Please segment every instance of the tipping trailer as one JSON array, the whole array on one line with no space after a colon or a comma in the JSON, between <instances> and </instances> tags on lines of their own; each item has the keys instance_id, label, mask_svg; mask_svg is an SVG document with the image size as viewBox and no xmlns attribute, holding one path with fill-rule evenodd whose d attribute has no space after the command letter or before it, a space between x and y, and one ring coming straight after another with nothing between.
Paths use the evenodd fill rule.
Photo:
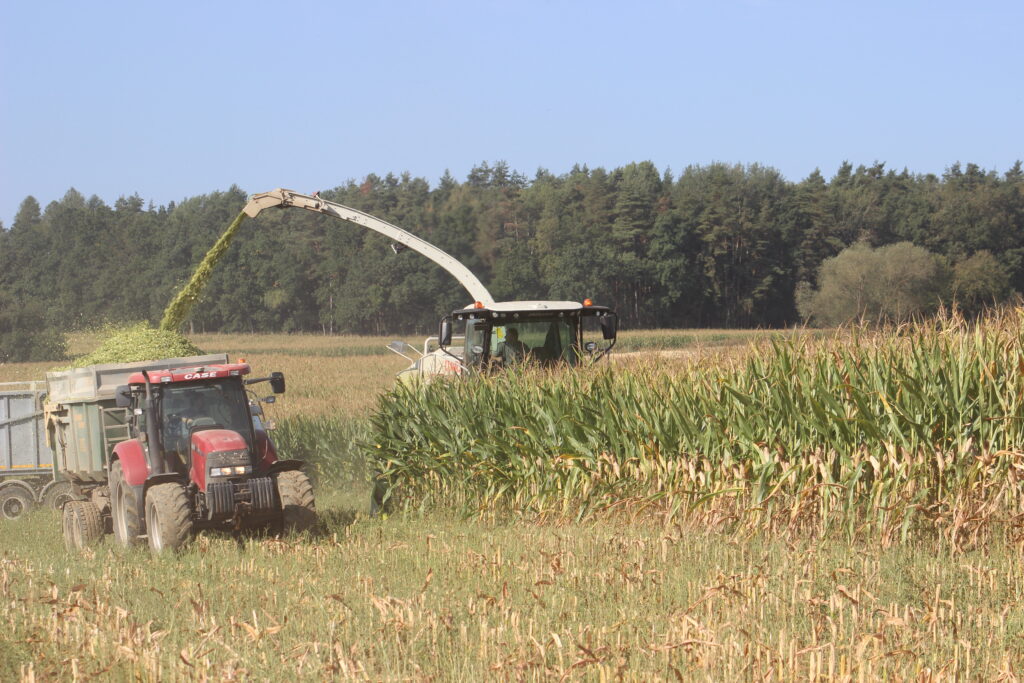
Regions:
<instances>
[{"instance_id":1,"label":"tipping trailer","mask_svg":"<svg viewBox=\"0 0 1024 683\"><path fill-rule=\"evenodd\" d=\"M54 478L51 453L45 442L43 423L43 405L45 383L41 382L0 383L0 519L15 520L36 505L44 505L58 509L72 497L71 483Z\"/></svg>"},{"instance_id":2,"label":"tipping trailer","mask_svg":"<svg viewBox=\"0 0 1024 683\"><path fill-rule=\"evenodd\" d=\"M79 549L96 542L111 531L120 545L129 546L146 541L155 552L181 547L201 528L300 530L315 522L315 504L309 478L300 471L302 461L279 460L262 419L261 402L272 403L274 396L250 400L246 386L269 380L275 394L285 392L285 379L280 372L264 378L244 378L251 372L247 363L229 363L226 353L146 362L103 365L47 373L48 394L42 419L56 474L70 481L76 498L63 505L63 531L68 549Z\"/></svg>"}]
</instances>

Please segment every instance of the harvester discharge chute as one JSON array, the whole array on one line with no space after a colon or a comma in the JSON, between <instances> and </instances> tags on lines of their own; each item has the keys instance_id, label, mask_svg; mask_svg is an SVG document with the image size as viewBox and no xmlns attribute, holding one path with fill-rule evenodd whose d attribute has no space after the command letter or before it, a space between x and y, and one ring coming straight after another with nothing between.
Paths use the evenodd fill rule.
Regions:
<instances>
[{"instance_id":1,"label":"harvester discharge chute","mask_svg":"<svg viewBox=\"0 0 1024 683\"><path fill-rule=\"evenodd\" d=\"M452 312L441 320L438 335L427 339L422 352L402 342L392 343L388 348L411 361L413 365L399 373L399 379L428 378L439 375L499 369L523 362L576 365L587 359L595 361L610 353L617 336L617 314L609 308L593 305L591 301L516 301L496 302L487 289L472 272L456 259L442 250L401 228L358 210L312 195L304 195L291 190L278 189L254 195L244 209L245 214L254 218L267 207L300 208L335 217L378 232L426 257L446 270L467 290L474 302L469 306ZM588 341L589 328L598 327L604 347L597 341ZM460 336L453 335L455 325L460 325ZM408 357L407 352L419 354L418 358ZM462 346L455 345L461 338Z\"/></svg>"}]
</instances>

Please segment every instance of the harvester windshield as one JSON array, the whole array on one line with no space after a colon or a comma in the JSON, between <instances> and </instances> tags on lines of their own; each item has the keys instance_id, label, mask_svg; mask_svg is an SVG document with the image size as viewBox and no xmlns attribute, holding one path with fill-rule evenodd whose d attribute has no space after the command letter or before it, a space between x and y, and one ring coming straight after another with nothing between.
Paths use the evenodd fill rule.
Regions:
<instances>
[{"instance_id":1,"label":"harvester windshield","mask_svg":"<svg viewBox=\"0 0 1024 683\"><path fill-rule=\"evenodd\" d=\"M574 352L574 332L568 320L564 318L526 320L509 324L491 326L488 348L494 361L508 365L524 361L534 361L546 364L562 361L573 365L577 362L579 354Z\"/></svg>"},{"instance_id":2,"label":"harvester windshield","mask_svg":"<svg viewBox=\"0 0 1024 683\"><path fill-rule=\"evenodd\" d=\"M462 362L469 368L484 368L507 367L524 362L545 365L563 364L574 366L582 362L584 358L594 358L604 354L614 342L616 331L614 312L606 308L565 302L510 302L496 305L492 309L472 308L456 311L446 321L465 322L465 345ZM601 350L597 344L588 343L588 329L592 324L600 329L602 338L610 343ZM442 346L446 345L446 332L439 334Z\"/></svg>"}]
</instances>

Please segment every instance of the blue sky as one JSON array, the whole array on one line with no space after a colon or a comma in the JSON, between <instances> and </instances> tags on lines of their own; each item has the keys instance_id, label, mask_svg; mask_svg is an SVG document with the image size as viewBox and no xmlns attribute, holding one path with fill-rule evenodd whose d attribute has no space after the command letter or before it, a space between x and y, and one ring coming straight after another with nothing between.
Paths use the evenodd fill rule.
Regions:
<instances>
[{"instance_id":1,"label":"blue sky","mask_svg":"<svg viewBox=\"0 0 1024 683\"><path fill-rule=\"evenodd\" d=\"M539 166L561 174L577 163L608 167L649 159L662 169L719 161L771 165L795 181L819 167L830 178L843 160L937 174L959 159L1002 172L1024 155L1024 4L1017 2L818 2L779 0L728 0L720 2L488 2L268 3L260 2L62 2L5 0L0 8L0 220L8 228L20 203L30 193L45 206L72 187L109 203L133 192L159 205L237 184L251 194L281 186L310 192L369 174L406 171L434 182L448 169L461 180L477 162L502 160L531 177Z\"/></svg>"}]
</instances>

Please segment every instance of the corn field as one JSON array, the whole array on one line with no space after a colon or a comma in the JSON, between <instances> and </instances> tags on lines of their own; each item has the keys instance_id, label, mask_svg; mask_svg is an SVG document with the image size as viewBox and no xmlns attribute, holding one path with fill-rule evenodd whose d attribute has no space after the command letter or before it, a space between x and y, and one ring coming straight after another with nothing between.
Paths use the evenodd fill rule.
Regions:
<instances>
[{"instance_id":1,"label":"corn field","mask_svg":"<svg viewBox=\"0 0 1024 683\"><path fill-rule=\"evenodd\" d=\"M454 501L466 511L525 510L542 517L569 515L581 519L603 511L690 516L705 523L873 535L888 544L918 533L936 533L957 547L983 542L997 529L1016 538L1022 521L1024 363L1021 342L1024 313L1020 309L996 314L976 326L954 315L877 332L858 327L824 339L798 335L769 339L735 361L708 365L605 367L587 372L524 371L466 381L442 381L411 388L400 387L381 397L368 446L395 498L413 502Z\"/></svg>"}]
</instances>

